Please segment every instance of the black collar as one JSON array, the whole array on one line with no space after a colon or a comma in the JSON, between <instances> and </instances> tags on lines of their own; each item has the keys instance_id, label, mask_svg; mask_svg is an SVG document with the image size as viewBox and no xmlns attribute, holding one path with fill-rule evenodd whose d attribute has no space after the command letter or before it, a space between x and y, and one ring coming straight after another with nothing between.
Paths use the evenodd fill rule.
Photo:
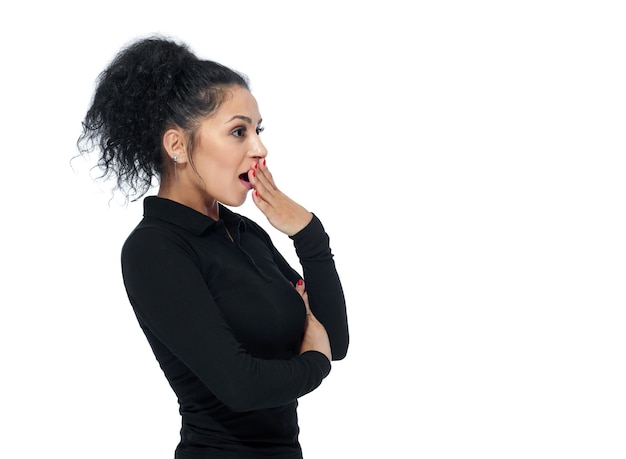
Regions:
<instances>
[{"instance_id":1,"label":"black collar","mask_svg":"<svg viewBox=\"0 0 626 459\"><path fill-rule=\"evenodd\" d=\"M245 221L241 216L219 203L219 210L220 220L217 221L212 218L184 205L169 199L156 196L149 196L144 199L144 217L156 218L179 226L187 230L196 235L200 235L214 226L219 222L221 222L232 228L236 227L245 230Z\"/></svg>"}]
</instances>

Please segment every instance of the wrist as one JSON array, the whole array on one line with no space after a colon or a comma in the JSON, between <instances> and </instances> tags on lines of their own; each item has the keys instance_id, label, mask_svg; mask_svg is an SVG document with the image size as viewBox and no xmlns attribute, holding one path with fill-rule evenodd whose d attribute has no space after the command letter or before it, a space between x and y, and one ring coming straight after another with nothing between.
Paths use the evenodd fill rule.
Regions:
<instances>
[{"instance_id":1,"label":"wrist","mask_svg":"<svg viewBox=\"0 0 626 459\"><path fill-rule=\"evenodd\" d=\"M313 218L313 214L310 212L303 209L302 214L298 216L296 220L290 229L286 234L291 237L295 235L301 231L309 225Z\"/></svg>"}]
</instances>

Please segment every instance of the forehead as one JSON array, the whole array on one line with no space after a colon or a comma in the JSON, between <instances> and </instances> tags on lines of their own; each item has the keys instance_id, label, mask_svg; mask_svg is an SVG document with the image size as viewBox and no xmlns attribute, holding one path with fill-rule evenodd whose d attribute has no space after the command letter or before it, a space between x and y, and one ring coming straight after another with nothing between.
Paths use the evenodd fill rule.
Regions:
<instances>
[{"instance_id":1,"label":"forehead","mask_svg":"<svg viewBox=\"0 0 626 459\"><path fill-rule=\"evenodd\" d=\"M257 102L249 90L239 86L235 86L226 90L226 99L212 117L217 121L227 122L235 116L243 116L251 119L253 123L257 123L261 118Z\"/></svg>"}]
</instances>

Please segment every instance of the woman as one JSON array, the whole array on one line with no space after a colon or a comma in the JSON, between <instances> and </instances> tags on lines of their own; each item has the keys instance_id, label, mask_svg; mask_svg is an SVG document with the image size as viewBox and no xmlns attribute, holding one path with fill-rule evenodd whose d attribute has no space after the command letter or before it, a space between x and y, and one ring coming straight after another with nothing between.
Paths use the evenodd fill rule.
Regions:
<instances>
[{"instance_id":1,"label":"woman","mask_svg":"<svg viewBox=\"0 0 626 459\"><path fill-rule=\"evenodd\" d=\"M344 358L348 345L348 330L344 298L327 237L319 218L278 190L266 163L267 152L261 140L261 116L245 77L215 62L198 59L186 46L165 38L151 36L125 47L99 77L93 100L85 118L78 148L83 154L98 148L103 177L115 177L116 187L135 199L146 195L155 178L159 183L158 195L144 198L144 217L127 239L121 255L123 278L131 305L164 373L179 400L182 419L181 439L176 451L176 458L301 458L296 411L297 399L318 387L331 369L330 361ZM225 206L241 206L250 191L255 204L277 230L292 238L305 278L290 267L260 226Z\"/></svg>"}]
</instances>

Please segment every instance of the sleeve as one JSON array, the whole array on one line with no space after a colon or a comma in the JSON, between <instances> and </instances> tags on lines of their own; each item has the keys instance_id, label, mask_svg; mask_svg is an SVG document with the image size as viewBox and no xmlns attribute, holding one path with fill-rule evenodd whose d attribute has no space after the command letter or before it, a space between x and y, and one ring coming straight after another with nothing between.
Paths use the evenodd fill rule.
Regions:
<instances>
[{"instance_id":1,"label":"sleeve","mask_svg":"<svg viewBox=\"0 0 626 459\"><path fill-rule=\"evenodd\" d=\"M320 220L314 214L311 222L303 229L295 235L291 236L299 259L303 269L305 284L309 299L309 304L313 313L326 329L329 336L333 360L341 360L346 356L349 343L349 335L345 299L341 283L338 275L329 243L329 239Z\"/></svg>"},{"instance_id":2,"label":"sleeve","mask_svg":"<svg viewBox=\"0 0 626 459\"><path fill-rule=\"evenodd\" d=\"M265 360L251 357L236 340L232 331L221 315L195 261L195 253L181 241L177 241L169 232L156 228L144 228L134 232L125 243L122 252L122 272L129 299L137 315L159 340L205 384L207 388L227 406L234 411L247 411L281 406L289 403L316 388L330 372L330 362L323 354L313 351L304 353L287 360Z\"/></svg>"}]
</instances>

